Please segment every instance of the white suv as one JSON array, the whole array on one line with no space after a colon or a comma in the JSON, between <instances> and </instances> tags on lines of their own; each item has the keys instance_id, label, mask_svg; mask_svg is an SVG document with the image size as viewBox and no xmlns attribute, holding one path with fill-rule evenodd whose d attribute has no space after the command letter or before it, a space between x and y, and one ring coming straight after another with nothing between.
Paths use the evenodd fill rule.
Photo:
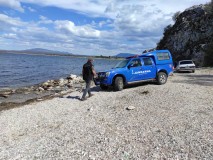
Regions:
<instances>
[{"instance_id":1,"label":"white suv","mask_svg":"<svg viewBox=\"0 0 213 160\"><path fill-rule=\"evenodd\" d=\"M191 60L182 60L178 62L176 68L176 70L177 72L182 71L190 71L194 73L195 71L195 65L193 61Z\"/></svg>"}]
</instances>

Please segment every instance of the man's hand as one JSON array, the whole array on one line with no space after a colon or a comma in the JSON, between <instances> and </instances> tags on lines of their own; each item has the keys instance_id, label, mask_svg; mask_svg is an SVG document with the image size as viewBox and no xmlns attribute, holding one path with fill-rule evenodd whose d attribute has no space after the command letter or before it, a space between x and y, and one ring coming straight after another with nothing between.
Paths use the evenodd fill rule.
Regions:
<instances>
[{"instance_id":1,"label":"man's hand","mask_svg":"<svg viewBox=\"0 0 213 160\"><path fill-rule=\"evenodd\" d=\"M95 72L94 67L92 67L92 72L95 79L97 77L96 70Z\"/></svg>"}]
</instances>

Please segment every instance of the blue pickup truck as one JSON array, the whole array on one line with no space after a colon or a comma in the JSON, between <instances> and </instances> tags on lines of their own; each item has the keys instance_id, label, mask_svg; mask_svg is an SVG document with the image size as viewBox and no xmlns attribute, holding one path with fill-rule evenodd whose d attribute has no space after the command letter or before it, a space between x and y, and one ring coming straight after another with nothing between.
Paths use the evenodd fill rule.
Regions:
<instances>
[{"instance_id":1,"label":"blue pickup truck","mask_svg":"<svg viewBox=\"0 0 213 160\"><path fill-rule=\"evenodd\" d=\"M101 89L106 90L109 86L113 86L113 87L115 91L119 91L123 89L125 85L130 84L147 81L156 81L158 85L159 84L165 84L167 81L168 76L172 74L173 72L173 62L171 54L168 50L157 50L143 54L130 57L128 57L124 60L119 62L115 67L109 70L102 72L98 72L98 77L95 79L96 85L99 84L101 88Z\"/></svg>"}]
</instances>

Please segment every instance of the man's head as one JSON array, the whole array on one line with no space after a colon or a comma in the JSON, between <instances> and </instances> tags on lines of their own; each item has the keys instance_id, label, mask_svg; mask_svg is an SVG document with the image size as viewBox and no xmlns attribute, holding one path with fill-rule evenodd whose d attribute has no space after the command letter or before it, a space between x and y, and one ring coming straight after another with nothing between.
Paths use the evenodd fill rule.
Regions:
<instances>
[{"instance_id":1,"label":"man's head","mask_svg":"<svg viewBox=\"0 0 213 160\"><path fill-rule=\"evenodd\" d=\"M88 62L93 62L93 58L91 57L89 57L88 60Z\"/></svg>"}]
</instances>

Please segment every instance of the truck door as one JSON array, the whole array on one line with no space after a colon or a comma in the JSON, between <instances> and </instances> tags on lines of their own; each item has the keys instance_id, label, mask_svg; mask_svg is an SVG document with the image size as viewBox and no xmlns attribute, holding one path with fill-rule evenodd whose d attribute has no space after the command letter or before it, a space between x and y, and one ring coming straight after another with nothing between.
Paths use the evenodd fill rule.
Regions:
<instances>
[{"instance_id":1,"label":"truck door","mask_svg":"<svg viewBox=\"0 0 213 160\"><path fill-rule=\"evenodd\" d=\"M156 76L156 67L154 62L152 58L150 57L143 57L142 60L142 64L143 64L142 68L142 72L143 76L141 76L141 78L142 80L155 78Z\"/></svg>"},{"instance_id":2,"label":"truck door","mask_svg":"<svg viewBox=\"0 0 213 160\"><path fill-rule=\"evenodd\" d=\"M126 81L131 82L140 80L141 75L142 67L141 59L139 58L135 58L137 59L134 59L129 63L128 68L127 78L128 80Z\"/></svg>"}]
</instances>

